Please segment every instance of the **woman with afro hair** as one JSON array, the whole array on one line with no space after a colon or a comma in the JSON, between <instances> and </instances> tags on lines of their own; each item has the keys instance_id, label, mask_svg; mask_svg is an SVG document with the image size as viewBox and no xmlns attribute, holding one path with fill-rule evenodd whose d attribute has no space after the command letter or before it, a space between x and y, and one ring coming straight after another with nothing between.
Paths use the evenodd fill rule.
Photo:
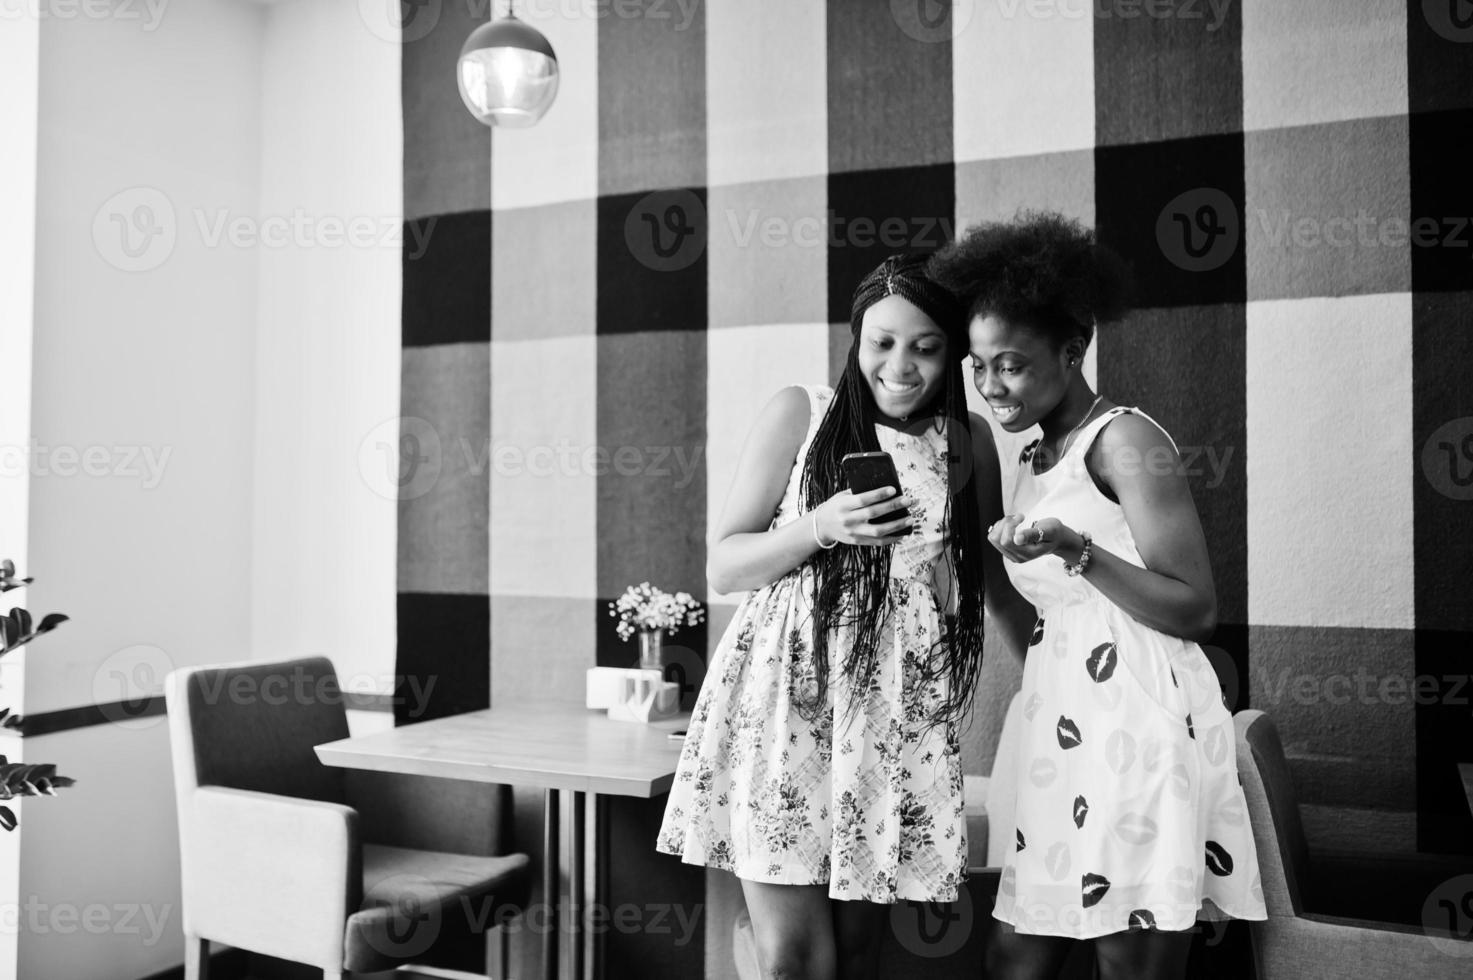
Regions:
<instances>
[{"instance_id":1,"label":"woman with afro hair","mask_svg":"<svg viewBox=\"0 0 1473 980\"><path fill-rule=\"evenodd\" d=\"M1128 270L1088 229L1057 214L1025 212L1012 221L978 225L933 257L930 272L968 306L972 381L1003 431L1040 431L1021 457L1015 484L1003 497L1007 515L987 529L989 543L1006 558L1007 575L1039 613L1027 643L1021 692L1022 715L1016 770L1015 849L1004 863L987 954L991 977L1038 978L1056 976L1073 943L1092 939L1101 980L1182 977L1197 919L1266 918L1255 850L1236 769L1233 726L1214 671L1199 645L1216 627L1216 599L1204 535L1175 445L1167 433L1138 408L1118 406L1091 388L1082 366L1096 326L1125 314Z\"/></svg>"},{"instance_id":2,"label":"woman with afro hair","mask_svg":"<svg viewBox=\"0 0 1473 980\"><path fill-rule=\"evenodd\" d=\"M953 902L964 877L967 853L957 727L971 703L982 652L984 583L989 610L1026 636L1034 611L1008 586L1002 560L984 541L982 527L1002 516L997 461L989 426L967 410L963 363L968 351L966 313L953 296L926 276L924 257L893 256L859 283L851 310L852 345L835 388L790 386L777 393L754 423L712 538L707 573L717 592L749 590L713 654L691 721L656 847L689 863L728 870L741 880L764 977L874 978L887 905L901 901ZM901 487L850 493L841 463L845 454L879 450L894 458Z\"/></svg>"}]
</instances>

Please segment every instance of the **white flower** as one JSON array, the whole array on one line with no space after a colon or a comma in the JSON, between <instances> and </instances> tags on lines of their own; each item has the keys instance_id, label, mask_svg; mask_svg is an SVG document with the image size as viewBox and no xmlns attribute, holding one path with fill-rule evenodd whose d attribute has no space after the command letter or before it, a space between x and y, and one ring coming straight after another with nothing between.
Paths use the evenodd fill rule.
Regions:
<instances>
[{"instance_id":1,"label":"white flower","mask_svg":"<svg viewBox=\"0 0 1473 980\"><path fill-rule=\"evenodd\" d=\"M644 581L636 586L631 586L616 600L609 604L609 614L619 619L616 630L621 639L627 642L637 630L663 630L674 634L682 626L694 626L704 621L704 605L687 592L678 592L672 595Z\"/></svg>"}]
</instances>

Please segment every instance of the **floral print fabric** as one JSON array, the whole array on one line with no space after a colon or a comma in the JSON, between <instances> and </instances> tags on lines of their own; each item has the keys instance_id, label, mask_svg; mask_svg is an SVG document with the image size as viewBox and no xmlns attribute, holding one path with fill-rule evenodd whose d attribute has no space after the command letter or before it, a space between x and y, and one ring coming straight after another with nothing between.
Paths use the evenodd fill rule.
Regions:
<instances>
[{"instance_id":1,"label":"floral print fabric","mask_svg":"<svg viewBox=\"0 0 1473 980\"><path fill-rule=\"evenodd\" d=\"M957 731L949 724L928 727L929 716L948 695L946 680L933 677L939 664L942 608L933 583L936 562L946 560L947 449L945 432L934 427L913 435L877 425L876 438L895 460L903 491L911 495L919 532L894 545L889 595L893 612L881 638L877 671L865 689L859 691L843 676L842 661L850 646L845 629L834 630L828 641L830 683L825 703L810 721L801 717L798 704L817 687L812 645L814 577L807 565L745 596L716 649L692 717L656 846L661 851L757 882L827 886L830 898L888 903L903 900L953 901L964 876L967 852ZM833 391L810 387L810 422L772 526L777 527L802 517L798 488L804 458Z\"/></svg>"}]
</instances>

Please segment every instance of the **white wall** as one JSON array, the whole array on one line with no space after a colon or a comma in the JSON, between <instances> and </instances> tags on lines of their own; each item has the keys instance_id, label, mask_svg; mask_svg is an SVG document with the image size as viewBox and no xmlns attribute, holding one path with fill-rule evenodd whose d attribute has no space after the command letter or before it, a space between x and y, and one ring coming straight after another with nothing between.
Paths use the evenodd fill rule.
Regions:
<instances>
[{"instance_id":1,"label":"white wall","mask_svg":"<svg viewBox=\"0 0 1473 980\"><path fill-rule=\"evenodd\" d=\"M0 132L6 133L6 150L0 154L0 284L0 412L0 540L0 558L11 557L23 575L28 570L26 517L29 484L20 450L26 443L30 428L32 314L35 230L36 133L39 27L35 20L17 20L0 28L0 103ZM20 833L0 834L0 965L14 963L18 934L5 912L18 904ZM0 659L0 706L19 707L24 693L23 658L17 653ZM18 738L0 735L0 752L19 760L21 747ZM25 592L12 592L0 599L8 611Z\"/></svg>"},{"instance_id":2,"label":"white wall","mask_svg":"<svg viewBox=\"0 0 1473 980\"><path fill-rule=\"evenodd\" d=\"M3 155L0 309L0 380L13 396L9 371L34 388L32 418L0 410L0 441L73 447L101 473L65 472L66 463L0 485L6 521L18 510L38 584L26 601L34 613L64 610L73 620L32 648L20 708L31 714L156 692L173 666L327 652L347 683L388 690L394 660L395 508L391 486L360 465L359 446L370 436L393 443L398 406L401 158L398 47L364 27L356 4L313 0L266 6L234 0L156 1L101 20L45 18L39 26L39 118L25 126L24 34L0 22L0 74L8 132L36 133L37 154ZM142 977L181 963L177 838L165 720L160 717L25 739L26 759L57 761L79 786L30 805L0 851L0 902L21 903L20 946L0 921L0 978L64 976L76 980ZM29 283L22 261L30 238L14 208L27 202L25 157L39 158L35 252L34 358L11 357L30 334ZM100 932L65 924L90 905L109 909ZM0 550L25 536L0 523ZM355 228L368 242L359 246L333 244ZM387 718L354 718L355 730Z\"/></svg>"},{"instance_id":3,"label":"white wall","mask_svg":"<svg viewBox=\"0 0 1473 980\"><path fill-rule=\"evenodd\" d=\"M173 665L249 656L257 267L253 252L211 245L200 233L195 216L222 208L249 215L259 199L262 9L225 0L192 0L155 9L153 20L142 5L105 6L101 19L48 17L41 22L32 434L44 456L33 458L29 506L29 569L39 580L26 599L34 614L63 610L72 621L28 649L24 709L27 715L154 692ZM55 799L30 801L23 818L18 894L26 916L13 963L20 976L107 980L156 972L181 961L176 913L168 937L148 945L119 918L94 935L74 920L90 905L178 908L177 844L165 725L158 717L133 727L109 724L25 740L28 761L58 761L80 785ZM67 447L78 460L55 457Z\"/></svg>"},{"instance_id":4,"label":"white wall","mask_svg":"<svg viewBox=\"0 0 1473 980\"><path fill-rule=\"evenodd\" d=\"M302 214L305 231L286 247L261 247L257 352L252 617L258 655L326 654L333 659L343 685L391 692L395 655L397 486L389 480L384 444L396 453L399 406L402 192L402 136L399 44L376 35L359 16L359 5L338 0L297 0L270 8L263 61L261 215L289 219Z\"/></svg>"}]
</instances>

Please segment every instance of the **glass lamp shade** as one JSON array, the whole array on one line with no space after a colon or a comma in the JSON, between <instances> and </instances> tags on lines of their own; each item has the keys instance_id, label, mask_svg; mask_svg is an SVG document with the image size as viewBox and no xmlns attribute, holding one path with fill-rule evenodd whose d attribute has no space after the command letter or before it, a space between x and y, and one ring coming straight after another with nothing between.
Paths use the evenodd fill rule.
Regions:
<instances>
[{"instance_id":1,"label":"glass lamp shade","mask_svg":"<svg viewBox=\"0 0 1473 980\"><path fill-rule=\"evenodd\" d=\"M509 16L478 27L466 40L458 60L457 78L460 94L469 111L483 124L515 128L532 126L548 111L558 91L559 66L551 45L541 33L513 16Z\"/></svg>"}]
</instances>

